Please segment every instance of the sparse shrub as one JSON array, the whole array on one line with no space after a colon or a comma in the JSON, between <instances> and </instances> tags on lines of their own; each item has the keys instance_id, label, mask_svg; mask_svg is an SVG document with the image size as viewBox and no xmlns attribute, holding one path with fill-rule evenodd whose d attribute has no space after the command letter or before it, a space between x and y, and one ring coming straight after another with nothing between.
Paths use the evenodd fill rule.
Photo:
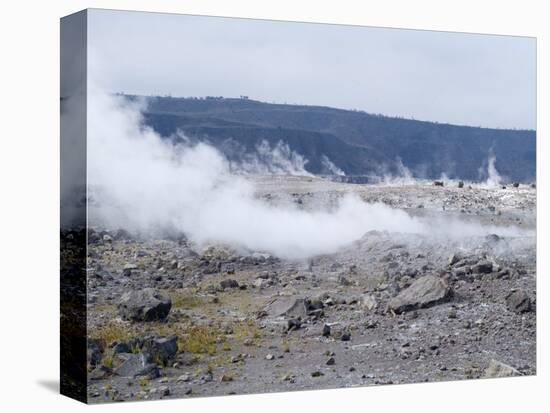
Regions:
<instances>
[{"instance_id":1,"label":"sparse shrub","mask_svg":"<svg viewBox=\"0 0 550 413\"><path fill-rule=\"evenodd\" d=\"M128 340L132 337L132 333L129 328L125 325L121 323L115 322L111 322L104 326L103 326L96 330L90 332L90 338L97 338L103 341L107 345L109 345L116 341L117 342L123 342Z\"/></svg>"},{"instance_id":2,"label":"sparse shrub","mask_svg":"<svg viewBox=\"0 0 550 413\"><path fill-rule=\"evenodd\" d=\"M205 303L202 297L196 295L196 293L188 291L184 292L178 292L174 291L170 295L172 302L172 308L177 309L177 308L186 309L194 308L200 306Z\"/></svg>"},{"instance_id":3,"label":"sparse shrub","mask_svg":"<svg viewBox=\"0 0 550 413\"><path fill-rule=\"evenodd\" d=\"M215 354L218 346L216 344L218 339L221 335L219 331L215 328L207 326L198 326L200 325L189 328L181 341L181 346L185 352Z\"/></svg>"},{"instance_id":4,"label":"sparse shrub","mask_svg":"<svg viewBox=\"0 0 550 413\"><path fill-rule=\"evenodd\" d=\"M139 379L138 383L142 390L146 390L148 389L150 385L150 381L148 377L143 377Z\"/></svg>"},{"instance_id":5,"label":"sparse shrub","mask_svg":"<svg viewBox=\"0 0 550 413\"><path fill-rule=\"evenodd\" d=\"M114 358L112 354L107 354L103 357L102 362L103 366L108 367L106 368L112 369L114 365Z\"/></svg>"},{"instance_id":6,"label":"sparse shrub","mask_svg":"<svg viewBox=\"0 0 550 413\"><path fill-rule=\"evenodd\" d=\"M283 352L288 353L290 350L289 341L287 339L283 339L281 347Z\"/></svg>"}]
</instances>

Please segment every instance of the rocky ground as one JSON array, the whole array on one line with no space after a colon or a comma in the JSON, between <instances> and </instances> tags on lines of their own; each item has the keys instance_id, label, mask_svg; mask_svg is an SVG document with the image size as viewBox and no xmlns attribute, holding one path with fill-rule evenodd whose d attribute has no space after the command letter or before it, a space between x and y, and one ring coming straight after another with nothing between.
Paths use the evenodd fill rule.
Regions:
<instances>
[{"instance_id":1,"label":"rocky ground","mask_svg":"<svg viewBox=\"0 0 550 413\"><path fill-rule=\"evenodd\" d=\"M253 393L536 374L536 291L535 188L525 185L491 188L467 183L460 188L457 182L377 185L353 185L306 177L256 177L257 196L269 202L294 202L307 210L321 200L331 203L346 192L354 192L368 202L380 202L421 217L452 217L468 222L517 227L525 231L519 236L501 236L494 234L451 238L371 231L341 252L300 261L285 260L259 251L238 251L219 244L200 249L180 234L167 239L153 239L119 230L90 229L88 235L88 396L91 403L115 401Z\"/></svg>"}]
</instances>

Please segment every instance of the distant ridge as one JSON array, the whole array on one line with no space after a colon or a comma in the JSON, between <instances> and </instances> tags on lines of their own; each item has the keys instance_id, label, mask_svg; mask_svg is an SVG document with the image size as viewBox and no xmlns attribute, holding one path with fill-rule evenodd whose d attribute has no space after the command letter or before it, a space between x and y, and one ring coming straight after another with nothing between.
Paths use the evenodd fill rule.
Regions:
<instances>
[{"instance_id":1,"label":"distant ridge","mask_svg":"<svg viewBox=\"0 0 550 413\"><path fill-rule=\"evenodd\" d=\"M536 178L536 132L532 130L508 130L455 125L369 114L364 112L316 106L265 103L245 98L224 98L218 97L196 98L148 97L148 107L145 113L145 122L164 137L171 137L178 129L190 138L207 140L227 155L230 159L238 157L242 150L251 151L263 140L274 146L281 141L308 160L306 167L307 171L314 174L328 174L324 156L348 175L399 174L400 162L411 171L414 176L432 179L439 178L444 174L449 177L470 180L484 180L488 155L492 152L496 157L496 167L501 175L511 181L531 182ZM137 96L125 95L131 100Z\"/></svg>"}]
</instances>

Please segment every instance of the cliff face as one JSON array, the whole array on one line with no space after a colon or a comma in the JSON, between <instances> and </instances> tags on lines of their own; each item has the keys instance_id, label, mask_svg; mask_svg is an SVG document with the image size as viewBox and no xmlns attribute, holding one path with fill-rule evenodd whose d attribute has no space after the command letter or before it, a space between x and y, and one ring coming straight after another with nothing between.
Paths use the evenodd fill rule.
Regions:
<instances>
[{"instance_id":1,"label":"cliff face","mask_svg":"<svg viewBox=\"0 0 550 413\"><path fill-rule=\"evenodd\" d=\"M534 181L536 176L536 132L532 130L505 130L453 125L384 116L326 107L272 104L246 99L212 98L199 99L194 98L150 97L144 121L163 136L169 137L179 130L191 138L207 140L224 152L230 158L239 157L240 152L251 150L264 140L274 146L281 141L308 160L305 168L313 174L328 174L325 157L348 175L364 175L399 172L399 159L416 177L437 178L444 174L452 178L471 180L482 180L486 178L488 156L491 152L496 158L496 167L500 174L510 181ZM235 142L241 150L235 152Z\"/></svg>"}]
</instances>

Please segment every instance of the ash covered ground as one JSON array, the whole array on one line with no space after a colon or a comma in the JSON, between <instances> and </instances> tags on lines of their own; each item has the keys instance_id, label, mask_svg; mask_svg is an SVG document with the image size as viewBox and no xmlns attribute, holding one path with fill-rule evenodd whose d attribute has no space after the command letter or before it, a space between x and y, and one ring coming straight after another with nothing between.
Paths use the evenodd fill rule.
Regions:
<instances>
[{"instance_id":1,"label":"ash covered ground","mask_svg":"<svg viewBox=\"0 0 550 413\"><path fill-rule=\"evenodd\" d=\"M449 181L440 186L430 181L399 182L383 185L347 184L314 177L270 176L249 178L254 184L257 198L272 206L290 203L305 211L331 206L347 193L354 193L364 201L401 211L424 225L429 231L372 230L333 253L298 259L281 258L275 254L213 243L197 245L180 232L165 236L152 236L114 228L93 228L88 232L88 401L101 402L269 392L536 374L536 189L528 185L489 186Z\"/></svg>"}]
</instances>

